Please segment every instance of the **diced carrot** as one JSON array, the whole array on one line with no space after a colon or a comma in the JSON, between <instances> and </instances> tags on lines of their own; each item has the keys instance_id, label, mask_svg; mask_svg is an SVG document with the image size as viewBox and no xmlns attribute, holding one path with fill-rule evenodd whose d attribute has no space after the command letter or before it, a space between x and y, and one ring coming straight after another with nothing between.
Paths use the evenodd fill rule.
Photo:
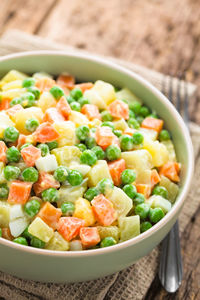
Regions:
<instances>
[{"instance_id":1,"label":"diced carrot","mask_svg":"<svg viewBox=\"0 0 200 300\"><path fill-rule=\"evenodd\" d=\"M56 109L58 108L52 107L50 108L48 108L45 113L43 118L43 122L51 122L49 123L60 122L65 121L65 119L61 113Z\"/></svg>"},{"instance_id":2,"label":"diced carrot","mask_svg":"<svg viewBox=\"0 0 200 300\"><path fill-rule=\"evenodd\" d=\"M101 194L97 196L91 201L92 207L92 209L94 213L95 217L100 224L104 226L108 226L110 225L116 220L117 216L116 212L111 201L110 201L102 194Z\"/></svg>"},{"instance_id":3,"label":"diced carrot","mask_svg":"<svg viewBox=\"0 0 200 300\"><path fill-rule=\"evenodd\" d=\"M121 184L121 174L126 168L125 164L125 160L123 159L118 159L120 160L116 160L112 162L109 162L108 165L110 174L115 185L118 186Z\"/></svg>"},{"instance_id":4,"label":"diced carrot","mask_svg":"<svg viewBox=\"0 0 200 300\"><path fill-rule=\"evenodd\" d=\"M126 120L129 118L129 109L128 104L127 104L124 102L120 100L115 100L115 101L111 103L108 107L108 110L110 113L114 118L118 118L120 119L122 118Z\"/></svg>"},{"instance_id":5,"label":"diced carrot","mask_svg":"<svg viewBox=\"0 0 200 300\"><path fill-rule=\"evenodd\" d=\"M160 169L159 175L164 175L164 176L169 178L171 180L175 182L179 182L180 180L179 176L178 176L180 169L180 165L178 163L174 162L169 162L165 164L160 168Z\"/></svg>"},{"instance_id":6,"label":"diced carrot","mask_svg":"<svg viewBox=\"0 0 200 300\"><path fill-rule=\"evenodd\" d=\"M87 90L92 88L94 85L94 84L90 82L86 82L84 83L76 84L75 87L76 88L82 89L81 90L83 93Z\"/></svg>"},{"instance_id":7,"label":"diced carrot","mask_svg":"<svg viewBox=\"0 0 200 300\"><path fill-rule=\"evenodd\" d=\"M51 204L48 202L46 202L42 207L37 215L39 217L46 223L55 230L57 228L57 224L62 214L61 210L60 210L56 208Z\"/></svg>"},{"instance_id":8,"label":"diced carrot","mask_svg":"<svg viewBox=\"0 0 200 300\"><path fill-rule=\"evenodd\" d=\"M149 197L151 193L151 185L145 184L136 184L136 186L137 192L142 194L146 197L144 198L149 198Z\"/></svg>"},{"instance_id":9,"label":"diced carrot","mask_svg":"<svg viewBox=\"0 0 200 300\"><path fill-rule=\"evenodd\" d=\"M63 73L59 75L56 81L56 82L59 86L63 88L70 89L70 90L74 88L75 82L75 78L72 76L66 73Z\"/></svg>"},{"instance_id":10,"label":"diced carrot","mask_svg":"<svg viewBox=\"0 0 200 300\"><path fill-rule=\"evenodd\" d=\"M60 187L60 183L54 178L54 176L46 172L39 172L39 176L38 180L33 186L34 191L37 196L41 194L41 192L47 189L52 187L54 188L58 188Z\"/></svg>"},{"instance_id":11,"label":"diced carrot","mask_svg":"<svg viewBox=\"0 0 200 300\"><path fill-rule=\"evenodd\" d=\"M89 120L97 119L101 119L101 114L100 116L99 110L97 106L92 104L87 104L83 105L83 106L81 110L82 113L86 115Z\"/></svg>"},{"instance_id":12,"label":"diced carrot","mask_svg":"<svg viewBox=\"0 0 200 300\"><path fill-rule=\"evenodd\" d=\"M71 108L66 99L63 95L58 102L56 106L56 107L61 114L66 118L68 118L68 116L69 116L71 112Z\"/></svg>"},{"instance_id":13,"label":"diced carrot","mask_svg":"<svg viewBox=\"0 0 200 300\"><path fill-rule=\"evenodd\" d=\"M19 104L17 104L12 107L6 110L6 113L10 116L8 117L13 117L16 113L17 112L24 109L23 108L20 104Z\"/></svg>"},{"instance_id":14,"label":"diced carrot","mask_svg":"<svg viewBox=\"0 0 200 300\"><path fill-rule=\"evenodd\" d=\"M10 104L11 99L7 98L2 98L0 102L0 111L5 110L6 110L10 107L9 102Z\"/></svg>"},{"instance_id":15,"label":"diced carrot","mask_svg":"<svg viewBox=\"0 0 200 300\"><path fill-rule=\"evenodd\" d=\"M51 123L47 122L43 122L45 123L40 124L34 133L35 134L33 134L36 141L42 143L50 142L55 140L58 139L59 135L55 128L53 127Z\"/></svg>"},{"instance_id":16,"label":"diced carrot","mask_svg":"<svg viewBox=\"0 0 200 300\"><path fill-rule=\"evenodd\" d=\"M12 181L10 187L8 199L8 203L13 204L25 204L28 200L29 199L32 186L32 183L28 182L24 182L17 180L16 181Z\"/></svg>"},{"instance_id":17,"label":"diced carrot","mask_svg":"<svg viewBox=\"0 0 200 300\"><path fill-rule=\"evenodd\" d=\"M151 186L153 187L158 183L159 183L161 179L156 169L153 169L151 172Z\"/></svg>"},{"instance_id":18,"label":"diced carrot","mask_svg":"<svg viewBox=\"0 0 200 300\"><path fill-rule=\"evenodd\" d=\"M13 240L14 238L11 234L10 229L6 227L1 228L2 230L2 237L5 239L9 240Z\"/></svg>"},{"instance_id":19,"label":"diced carrot","mask_svg":"<svg viewBox=\"0 0 200 300\"><path fill-rule=\"evenodd\" d=\"M88 246L89 247L97 245L100 241L101 240L100 237L98 230L96 227L84 227L80 229L80 235L81 241L84 246Z\"/></svg>"},{"instance_id":20,"label":"diced carrot","mask_svg":"<svg viewBox=\"0 0 200 300\"><path fill-rule=\"evenodd\" d=\"M128 134L128 135L132 136L136 130L129 127L125 129L124 134Z\"/></svg>"},{"instance_id":21,"label":"diced carrot","mask_svg":"<svg viewBox=\"0 0 200 300\"><path fill-rule=\"evenodd\" d=\"M27 147L26 147L21 150L21 155L24 161L28 167L33 167L35 165L35 161L41 157L41 150L32 145L31 145Z\"/></svg>"},{"instance_id":22,"label":"diced carrot","mask_svg":"<svg viewBox=\"0 0 200 300\"><path fill-rule=\"evenodd\" d=\"M6 154L7 148L6 144L2 141L0 141L0 161L5 163L6 161Z\"/></svg>"},{"instance_id":23,"label":"diced carrot","mask_svg":"<svg viewBox=\"0 0 200 300\"><path fill-rule=\"evenodd\" d=\"M101 126L103 127L98 127L95 133L95 139L98 145L102 147L105 150L109 145L114 144L118 144L118 139L113 133L111 128L106 126Z\"/></svg>"},{"instance_id":24,"label":"diced carrot","mask_svg":"<svg viewBox=\"0 0 200 300\"><path fill-rule=\"evenodd\" d=\"M162 130L164 122L163 120L150 117L148 117L144 119L141 125L141 127L154 130L158 132L158 133Z\"/></svg>"},{"instance_id":25,"label":"diced carrot","mask_svg":"<svg viewBox=\"0 0 200 300\"><path fill-rule=\"evenodd\" d=\"M18 139L17 142L17 148L20 149L22 145L23 145L27 142L26 141L27 136L23 134L20 134Z\"/></svg>"},{"instance_id":26,"label":"diced carrot","mask_svg":"<svg viewBox=\"0 0 200 300\"><path fill-rule=\"evenodd\" d=\"M81 228L84 226L85 222L85 221L75 217L61 217L59 220L57 227L58 232L63 236L63 238L69 241L75 238L79 233Z\"/></svg>"},{"instance_id":27,"label":"diced carrot","mask_svg":"<svg viewBox=\"0 0 200 300\"><path fill-rule=\"evenodd\" d=\"M49 91L55 84L55 80L52 79L47 77L43 77L45 78L38 79L36 82L35 86L42 92Z\"/></svg>"}]
</instances>

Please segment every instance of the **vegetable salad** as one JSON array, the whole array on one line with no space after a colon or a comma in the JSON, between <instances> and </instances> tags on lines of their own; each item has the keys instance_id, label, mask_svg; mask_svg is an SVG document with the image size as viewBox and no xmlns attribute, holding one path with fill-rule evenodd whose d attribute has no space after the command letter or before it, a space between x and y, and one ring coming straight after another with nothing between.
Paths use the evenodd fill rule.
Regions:
<instances>
[{"instance_id":1,"label":"vegetable salad","mask_svg":"<svg viewBox=\"0 0 200 300\"><path fill-rule=\"evenodd\" d=\"M93 249L111 246L133 238L149 229L167 214L175 201L178 191L180 165L177 161L173 143L169 132L164 127L164 121L159 118L156 113L146 106L127 88L117 89L109 83L103 81L76 83L74 77L66 73L61 74L56 78L42 72L33 74L31 78L18 71L12 70L0 80L0 237L11 240L22 245L60 251Z\"/></svg>"}]
</instances>

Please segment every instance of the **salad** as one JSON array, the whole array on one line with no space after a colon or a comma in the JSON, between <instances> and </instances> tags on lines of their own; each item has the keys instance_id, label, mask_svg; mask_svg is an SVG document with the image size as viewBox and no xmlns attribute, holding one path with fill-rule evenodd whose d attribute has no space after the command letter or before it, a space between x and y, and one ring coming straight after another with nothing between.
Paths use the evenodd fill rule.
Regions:
<instances>
[{"instance_id":1,"label":"salad","mask_svg":"<svg viewBox=\"0 0 200 300\"><path fill-rule=\"evenodd\" d=\"M109 83L103 81L76 83L74 77L66 73L61 74L56 78L41 72L34 74L30 77L16 70L11 70L0 80L0 237L22 245L58 251L69 251L93 249L111 246L133 238L149 229L168 213L176 199L179 189L178 184L179 180L180 165L177 161L173 143L170 134L164 127L164 121L146 106L127 88L118 89Z\"/></svg>"}]
</instances>

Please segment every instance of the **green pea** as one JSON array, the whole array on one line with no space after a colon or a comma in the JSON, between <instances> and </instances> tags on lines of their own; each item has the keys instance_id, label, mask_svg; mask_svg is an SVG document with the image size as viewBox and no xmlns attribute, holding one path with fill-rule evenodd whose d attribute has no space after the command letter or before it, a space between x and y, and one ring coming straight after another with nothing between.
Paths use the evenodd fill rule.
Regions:
<instances>
[{"instance_id":1,"label":"green pea","mask_svg":"<svg viewBox=\"0 0 200 300\"><path fill-rule=\"evenodd\" d=\"M143 203L136 205L135 210L135 214L140 216L141 219L144 219L148 217L149 212L150 208L148 204L146 203Z\"/></svg>"},{"instance_id":2,"label":"green pea","mask_svg":"<svg viewBox=\"0 0 200 300\"><path fill-rule=\"evenodd\" d=\"M27 88L35 85L36 80L32 77L24 79L22 83L22 87Z\"/></svg>"},{"instance_id":3,"label":"green pea","mask_svg":"<svg viewBox=\"0 0 200 300\"><path fill-rule=\"evenodd\" d=\"M28 227L26 227L26 228L22 234L23 237L29 240L34 237L28 232Z\"/></svg>"},{"instance_id":4,"label":"green pea","mask_svg":"<svg viewBox=\"0 0 200 300\"><path fill-rule=\"evenodd\" d=\"M56 100L59 100L63 95L64 97L64 93L63 89L58 86L53 86L49 91L53 96Z\"/></svg>"},{"instance_id":5,"label":"green pea","mask_svg":"<svg viewBox=\"0 0 200 300\"><path fill-rule=\"evenodd\" d=\"M132 138L133 136L133 143L136 145L142 144L144 139L144 135L143 137L142 133L138 132L134 132Z\"/></svg>"},{"instance_id":6,"label":"green pea","mask_svg":"<svg viewBox=\"0 0 200 300\"><path fill-rule=\"evenodd\" d=\"M137 193L133 200L133 203L136 205L140 204L145 202L145 198L143 194L139 193Z\"/></svg>"},{"instance_id":7,"label":"green pea","mask_svg":"<svg viewBox=\"0 0 200 300\"><path fill-rule=\"evenodd\" d=\"M88 137L87 139L86 137L85 143L88 149L90 149L97 145L96 142L95 138L93 137Z\"/></svg>"},{"instance_id":8,"label":"green pea","mask_svg":"<svg viewBox=\"0 0 200 300\"><path fill-rule=\"evenodd\" d=\"M2 236L2 229L0 227L0 239Z\"/></svg>"},{"instance_id":9,"label":"green pea","mask_svg":"<svg viewBox=\"0 0 200 300\"><path fill-rule=\"evenodd\" d=\"M37 144L37 149L38 147L41 151L41 156L43 157L49 154L50 153L49 148L47 144L39 144L38 146Z\"/></svg>"},{"instance_id":10,"label":"green pea","mask_svg":"<svg viewBox=\"0 0 200 300\"><path fill-rule=\"evenodd\" d=\"M0 199L7 199L8 198L9 190L9 189L6 183L1 183L0 186Z\"/></svg>"},{"instance_id":11,"label":"green pea","mask_svg":"<svg viewBox=\"0 0 200 300\"><path fill-rule=\"evenodd\" d=\"M164 213L162 209L158 207L159 208L153 208L155 209L150 208L149 214L149 218L152 223L156 223L160 221L164 216Z\"/></svg>"},{"instance_id":12,"label":"green pea","mask_svg":"<svg viewBox=\"0 0 200 300\"><path fill-rule=\"evenodd\" d=\"M152 227L152 224L150 222L146 221L144 222L142 222L140 226L140 229L141 233L145 232L146 231Z\"/></svg>"},{"instance_id":13,"label":"green pea","mask_svg":"<svg viewBox=\"0 0 200 300\"><path fill-rule=\"evenodd\" d=\"M85 151L87 148L85 144L81 143L77 144L76 147L78 147L81 152Z\"/></svg>"},{"instance_id":14,"label":"green pea","mask_svg":"<svg viewBox=\"0 0 200 300\"><path fill-rule=\"evenodd\" d=\"M49 148L50 151L56 148L58 148L58 142L57 141L54 141L46 143Z\"/></svg>"},{"instance_id":15,"label":"green pea","mask_svg":"<svg viewBox=\"0 0 200 300\"><path fill-rule=\"evenodd\" d=\"M39 212L40 208L40 202L34 199L29 201L24 205L24 209L26 213L28 216L33 217Z\"/></svg>"},{"instance_id":16,"label":"green pea","mask_svg":"<svg viewBox=\"0 0 200 300\"><path fill-rule=\"evenodd\" d=\"M91 150L86 150L81 154L80 159L81 163L90 165L90 166L94 165L97 161L97 157L95 153Z\"/></svg>"},{"instance_id":17,"label":"green pea","mask_svg":"<svg viewBox=\"0 0 200 300\"><path fill-rule=\"evenodd\" d=\"M142 116L137 116L136 119L140 125L141 125L144 119Z\"/></svg>"},{"instance_id":18,"label":"green pea","mask_svg":"<svg viewBox=\"0 0 200 300\"><path fill-rule=\"evenodd\" d=\"M61 182L63 182L67 180L68 173L68 169L64 166L60 166L55 170L54 174L54 178L58 181Z\"/></svg>"},{"instance_id":19,"label":"green pea","mask_svg":"<svg viewBox=\"0 0 200 300\"><path fill-rule=\"evenodd\" d=\"M76 134L77 138L81 141L85 141L88 136L89 138L90 131L89 127L86 125L83 125L79 126L76 130Z\"/></svg>"},{"instance_id":20,"label":"green pea","mask_svg":"<svg viewBox=\"0 0 200 300\"><path fill-rule=\"evenodd\" d=\"M106 158L111 161L114 160L116 160L120 158L121 156L121 151L119 147L115 145L111 145L107 147L106 150Z\"/></svg>"},{"instance_id":21,"label":"green pea","mask_svg":"<svg viewBox=\"0 0 200 300\"><path fill-rule=\"evenodd\" d=\"M62 214L69 216L72 216L74 212L75 208L75 207L74 203L68 201L66 202L65 202L61 204L61 208Z\"/></svg>"},{"instance_id":22,"label":"green pea","mask_svg":"<svg viewBox=\"0 0 200 300\"><path fill-rule=\"evenodd\" d=\"M93 188L89 188L85 193L84 196L87 200L92 201L94 197L100 194L99 190L95 187L91 187Z\"/></svg>"},{"instance_id":23,"label":"green pea","mask_svg":"<svg viewBox=\"0 0 200 300\"><path fill-rule=\"evenodd\" d=\"M102 248L112 246L117 244L116 240L112 237L106 237L101 241L100 246Z\"/></svg>"},{"instance_id":24,"label":"green pea","mask_svg":"<svg viewBox=\"0 0 200 300\"><path fill-rule=\"evenodd\" d=\"M45 246L45 242L44 242L39 239L35 237L33 237L30 242L30 244L32 247L39 248L44 248Z\"/></svg>"},{"instance_id":25,"label":"green pea","mask_svg":"<svg viewBox=\"0 0 200 300\"><path fill-rule=\"evenodd\" d=\"M80 112L81 111L81 107L79 103L74 101L75 102L70 103L70 106L72 110Z\"/></svg>"},{"instance_id":26,"label":"green pea","mask_svg":"<svg viewBox=\"0 0 200 300\"><path fill-rule=\"evenodd\" d=\"M151 114L147 116L153 118L158 119L158 116L154 113Z\"/></svg>"},{"instance_id":27,"label":"green pea","mask_svg":"<svg viewBox=\"0 0 200 300\"><path fill-rule=\"evenodd\" d=\"M10 162L18 162L20 159L21 155L19 150L14 146L13 146L9 148L8 149L6 152L6 157L9 163Z\"/></svg>"},{"instance_id":28,"label":"green pea","mask_svg":"<svg viewBox=\"0 0 200 300\"><path fill-rule=\"evenodd\" d=\"M33 86L32 86L28 88L27 87L27 91L33 94L34 95L36 100L38 100L40 96L40 91L37 87Z\"/></svg>"},{"instance_id":29,"label":"green pea","mask_svg":"<svg viewBox=\"0 0 200 300\"><path fill-rule=\"evenodd\" d=\"M133 145L134 146L132 137L129 135L124 134L124 136L123 134L120 138L120 146L122 151L128 151L133 149Z\"/></svg>"},{"instance_id":30,"label":"green pea","mask_svg":"<svg viewBox=\"0 0 200 300\"><path fill-rule=\"evenodd\" d=\"M70 170L68 174L68 175L67 179L69 183L73 186L77 186L81 184L83 181L83 177L82 175L79 171L75 170Z\"/></svg>"},{"instance_id":31,"label":"green pea","mask_svg":"<svg viewBox=\"0 0 200 300\"><path fill-rule=\"evenodd\" d=\"M134 114L133 110L129 110L129 119L134 118L135 118L135 112ZM130 109L130 106L129 107Z\"/></svg>"},{"instance_id":32,"label":"green pea","mask_svg":"<svg viewBox=\"0 0 200 300\"><path fill-rule=\"evenodd\" d=\"M34 106L36 104L35 99L35 95L29 92L26 93L21 96L22 100L22 102L21 103L24 108L26 108Z\"/></svg>"},{"instance_id":33,"label":"green pea","mask_svg":"<svg viewBox=\"0 0 200 300\"><path fill-rule=\"evenodd\" d=\"M96 146L92 148L91 151L93 151L95 154L98 160L102 160L105 159L105 153L101 147L100 146Z\"/></svg>"},{"instance_id":34,"label":"green pea","mask_svg":"<svg viewBox=\"0 0 200 300\"><path fill-rule=\"evenodd\" d=\"M93 127L92 129L91 127L91 132L94 133L95 133L97 128Z\"/></svg>"},{"instance_id":35,"label":"green pea","mask_svg":"<svg viewBox=\"0 0 200 300\"><path fill-rule=\"evenodd\" d=\"M136 102L131 103L131 107L130 108L135 114L139 114L141 109L141 105L138 101L134 101Z\"/></svg>"},{"instance_id":36,"label":"green pea","mask_svg":"<svg viewBox=\"0 0 200 300\"><path fill-rule=\"evenodd\" d=\"M161 141L165 141L170 139L170 135L169 131L165 130L161 130L161 131L159 135L159 140Z\"/></svg>"},{"instance_id":37,"label":"green pea","mask_svg":"<svg viewBox=\"0 0 200 300\"><path fill-rule=\"evenodd\" d=\"M67 96L66 99L69 104L72 104L70 103L75 102L75 99L70 96Z\"/></svg>"},{"instance_id":38,"label":"green pea","mask_svg":"<svg viewBox=\"0 0 200 300\"><path fill-rule=\"evenodd\" d=\"M130 118L127 123L128 123L129 127L131 128L138 129L140 126L138 122L135 118Z\"/></svg>"},{"instance_id":39,"label":"green pea","mask_svg":"<svg viewBox=\"0 0 200 300\"><path fill-rule=\"evenodd\" d=\"M122 131L120 130L113 130L113 132L117 137L121 137L122 135Z\"/></svg>"},{"instance_id":40,"label":"green pea","mask_svg":"<svg viewBox=\"0 0 200 300\"><path fill-rule=\"evenodd\" d=\"M106 110L102 112L101 113L102 121L104 122L108 121L112 121L113 119L112 115L107 111Z\"/></svg>"},{"instance_id":41,"label":"green pea","mask_svg":"<svg viewBox=\"0 0 200 300\"><path fill-rule=\"evenodd\" d=\"M30 167L25 169L24 169L21 175L23 180L29 182L37 182L38 180L38 172L34 167Z\"/></svg>"},{"instance_id":42,"label":"green pea","mask_svg":"<svg viewBox=\"0 0 200 300\"><path fill-rule=\"evenodd\" d=\"M24 148L25 148L31 145L31 143L27 142L29 143L26 143L20 147L20 151Z\"/></svg>"},{"instance_id":43,"label":"green pea","mask_svg":"<svg viewBox=\"0 0 200 300\"><path fill-rule=\"evenodd\" d=\"M101 126L102 128L103 126L110 127L113 131L115 128L113 123L109 121L106 121L102 123Z\"/></svg>"},{"instance_id":44,"label":"green pea","mask_svg":"<svg viewBox=\"0 0 200 300\"><path fill-rule=\"evenodd\" d=\"M70 93L70 96L76 100L77 100L82 97L83 97L83 94L81 90L82 89L77 88L73 89Z\"/></svg>"},{"instance_id":45,"label":"green pea","mask_svg":"<svg viewBox=\"0 0 200 300\"><path fill-rule=\"evenodd\" d=\"M27 242L26 238L22 237L18 237L12 240L14 241L12 242L17 243L23 245L28 246L28 242Z\"/></svg>"},{"instance_id":46,"label":"green pea","mask_svg":"<svg viewBox=\"0 0 200 300\"><path fill-rule=\"evenodd\" d=\"M168 192L166 188L162 186L157 186L153 189L152 193L153 195L157 195L161 196L166 199L168 199Z\"/></svg>"},{"instance_id":47,"label":"green pea","mask_svg":"<svg viewBox=\"0 0 200 300\"><path fill-rule=\"evenodd\" d=\"M114 188L114 185L111 179L107 178L103 178L105 179L100 180L97 185L96 188L101 192L99 193L106 194L110 190Z\"/></svg>"},{"instance_id":48,"label":"green pea","mask_svg":"<svg viewBox=\"0 0 200 300\"><path fill-rule=\"evenodd\" d=\"M6 180L10 181L14 180L18 178L20 174L20 169L18 167L12 166L6 166L4 169L4 176Z\"/></svg>"},{"instance_id":49,"label":"green pea","mask_svg":"<svg viewBox=\"0 0 200 300\"><path fill-rule=\"evenodd\" d=\"M10 126L12 127L7 127L4 132L4 141L7 142L14 142L18 139L19 135L19 131L14 127Z\"/></svg>"},{"instance_id":50,"label":"green pea","mask_svg":"<svg viewBox=\"0 0 200 300\"><path fill-rule=\"evenodd\" d=\"M19 97L12 99L9 105L12 107L13 106L18 105L16 104L21 104L22 103L22 99Z\"/></svg>"},{"instance_id":51,"label":"green pea","mask_svg":"<svg viewBox=\"0 0 200 300\"><path fill-rule=\"evenodd\" d=\"M26 130L28 130L30 132L34 132L37 128L39 125L39 121L37 119L33 118L26 120L25 125Z\"/></svg>"},{"instance_id":52,"label":"green pea","mask_svg":"<svg viewBox=\"0 0 200 300\"><path fill-rule=\"evenodd\" d=\"M127 184L123 187L123 191L132 199L136 196L137 192L137 190L135 186L131 184Z\"/></svg>"},{"instance_id":53,"label":"green pea","mask_svg":"<svg viewBox=\"0 0 200 300\"><path fill-rule=\"evenodd\" d=\"M54 202L58 201L58 193L57 189L53 188L49 188L45 190L42 193L42 197L43 201Z\"/></svg>"},{"instance_id":54,"label":"green pea","mask_svg":"<svg viewBox=\"0 0 200 300\"><path fill-rule=\"evenodd\" d=\"M147 117L150 113L150 111L146 106L142 106L140 110L140 115L144 116L142 117Z\"/></svg>"},{"instance_id":55,"label":"green pea","mask_svg":"<svg viewBox=\"0 0 200 300\"><path fill-rule=\"evenodd\" d=\"M122 183L125 184L130 184L134 182L136 178L136 174L133 170L129 169L125 169L122 173L121 175Z\"/></svg>"},{"instance_id":56,"label":"green pea","mask_svg":"<svg viewBox=\"0 0 200 300\"><path fill-rule=\"evenodd\" d=\"M78 103L79 103L81 107L85 105L86 104L90 104L90 102L87 98L83 97L82 97L78 99Z\"/></svg>"}]
</instances>

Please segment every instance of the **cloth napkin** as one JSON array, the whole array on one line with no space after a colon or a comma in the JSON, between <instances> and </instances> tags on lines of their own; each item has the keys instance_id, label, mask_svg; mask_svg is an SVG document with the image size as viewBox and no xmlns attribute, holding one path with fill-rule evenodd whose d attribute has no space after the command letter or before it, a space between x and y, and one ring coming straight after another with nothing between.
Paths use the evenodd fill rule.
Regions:
<instances>
[{"instance_id":1,"label":"cloth napkin","mask_svg":"<svg viewBox=\"0 0 200 300\"><path fill-rule=\"evenodd\" d=\"M147 256L141 259L136 263L130 267L110 276L88 282L67 284L59 284L43 283L23 280L4 273L0 272L0 297L11 300L23 300L27 299L36 300L42 299L53 300L57 299L62 300L100 300L104 299L109 300L128 299L135 300L140 300L144 298L149 288L157 273L159 258L159 247L157 247ZM60 44L35 36L24 33L16 30L12 30L5 33L0 40L0 55L4 55L15 52L33 50L55 49L66 50L69 52L86 52L66 45ZM179 218L180 229L180 233L182 233L197 209L199 205L200 193L200 188L198 180L200 177L200 127L194 123L190 123L190 130L194 148L195 158L195 173L191 188L186 202ZM108 59L113 61L130 69L141 75L154 84L157 88L161 89L163 80L168 79L162 74L134 64L126 61L118 60L109 56ZM188 94L190 102L194 94L196 87L192 84L188 84ZM175 78L173 87L175 91L179 80ZM182 96L184 93L184 89L182 89Z\"/></svg>"}]
</instances>

